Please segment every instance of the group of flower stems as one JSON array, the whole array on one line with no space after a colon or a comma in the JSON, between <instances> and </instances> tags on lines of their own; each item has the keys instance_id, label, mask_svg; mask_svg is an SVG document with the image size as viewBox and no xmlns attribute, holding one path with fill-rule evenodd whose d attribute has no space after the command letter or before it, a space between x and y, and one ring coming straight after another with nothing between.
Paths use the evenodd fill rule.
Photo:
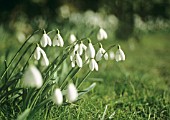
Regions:
<instances>
[{"instance_id":1,"label":"group of flower stems","mask_svg":"<svg viewBox=\"0 0 170 120\"><path fill-rule=\"evenodd\" d=\"M99 44L99 49L96 53L96 51L92 42L89 38L78 40L74 34L70 34L69 40L68 41L70 45L69 50L69 58L71 62L71 67L73 68L75 67L82 68L84 64L88 64L89 66L90 71L98 71L99 67L98 66L99 61L103 59L107 60L110 59L114 59L118 62L119 61L125 60L125 55L120 46L121 45L113 45L106 50L105 50L100 42L100 41L104 40L108 38L108 36L106 32L103 28L100 28L97 34L98 46ZM36 48L34 52L34 59L38 61L41 60L41 65L44 66L48 66L51 64L44 50L42 49L48 46L53 46L64 47L64 41L58 29L57 28L55 37L51 40L51 39L48 34L44 31L41 39L40 40L40 44L37 43ZM22 78L22 85L27 88L32 87L37 89L41 88L43 84L43 80L41 72L38 69L35 65L32 64L28 66L28 67L25 71ZM73 82L69 82L67 86L66 98L68 98L66 100L71 103L74 102L78 99L78 94L77 89ZM55 88L53 95L53 102L57 104L57 105L61 105L63 102L63 95L62 90L58 87L59 88ZM117 46L118 49L114 55L114 51L110 51L111 48ZM86 39L88 44L87 46L83 43Z\"/></svg>"}]
</instances>

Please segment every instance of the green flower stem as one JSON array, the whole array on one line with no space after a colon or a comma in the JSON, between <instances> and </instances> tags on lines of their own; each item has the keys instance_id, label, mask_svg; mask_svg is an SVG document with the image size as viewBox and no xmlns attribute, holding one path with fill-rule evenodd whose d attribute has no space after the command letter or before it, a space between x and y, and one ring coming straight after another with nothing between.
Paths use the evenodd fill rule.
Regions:
<instances>
[{"instance_id":1,"label":"green flower stem","mask_svg":"<svg viewBox=\"0 0 170 120\"><path fill-rule=\"evenodd\" d=\"M24 56L25 54L26 56L27 51L32 47L33 43L31 43L26 49L21 56L17 62L12 70L10 75L7 77L9 77L8 80L9 80L17 67L20 62Z\"/></svg>"},{"instance_id":2,"label":"green flower stem","mask_svg":"<svg viewBox=\"0 0 170 120\"><path fill-rule=\"evenodd\" d=\"M2 103L3 99L5 99L5 97L10 95L15 92L23 89L24 88L14 88L16 89L12 89L6 93L2 95L1 95L0 99L0 103Z\"/></svg>"},{"instance_id":3,"label":"green flower stem","mask_svg":"<svg viewBox=\"0 0 170 120\"><path fill-rule=\"evenodd\" d=\"M8 66L2 75L0 79L0 82L2 80L9 69L16 58L19 54L22 49L32 36L40 31L42 29L37 29L39 30L34 31L26 40L19 49L11 60Z\"/></svg>"},{"instance_id":4,"label":"green flower stem","mask_svg":"<svg viewBox=\"0 0 170 120\"><path fill-rule=\"evenodd\" d=\"M39 96L45 88L49 82L50 78L51 79L55 72L64 61L67 57L67 54L64 54L62 57L62 58L59 62L56 68L52 71L51 75L47 78L47 81L46 79L43 85L38 91L36 94L36 95L33 100L31 105L28 107L31 108L31 109L35 107L36 103L38 100ZM50 85L50 87L51 87L51 86Z\"/></svg>"},{"instance_id":5,"label":"green flower stem","mask_svg":"<svg viewBox=\"0 0 170 120\"><path fill-rule=\"evenodd\" d=\"M77 87L78 89L87 78L91 73L93 71L89 70L82 80Z\"/></svg>"},{"instance_id":6,"label":"green flower stem","mask_svg":"<svg viewBox=\"0 0 170 120\"><path fill-rule=\"evenodd\" d=\"M105 55L108 51L116 46L115 44L113 45L112 45L107 49L103 55Z\"/></svg>"},{"instance_id":7,"label":"green flower stem","mask_svg":"<svg viewBox=\"0 0 170 120\"><path fill-rule=\"evenodd\" d=\"M70 70L62 82L62 84L60 86L61 90L63 90L63 85L65 84L66 80L70 74L71 74L74 69L75 68L71 68Z\"/></svg>"}]
</instances>

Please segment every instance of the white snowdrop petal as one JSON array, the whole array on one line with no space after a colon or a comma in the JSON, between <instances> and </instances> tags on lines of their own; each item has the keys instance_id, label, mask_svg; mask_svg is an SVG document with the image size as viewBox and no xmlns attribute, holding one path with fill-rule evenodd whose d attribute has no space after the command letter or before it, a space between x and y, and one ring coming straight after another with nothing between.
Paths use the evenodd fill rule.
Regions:
<instances>
[{"instance_id":1,"label":"white snowdrop petal","mask_svg":"<svg viewBox=\"0 0 170 120\"><path fill-rule=\"evenodd\" d=\"M43 34L42 39L41 37L40 43L42 47L46 47L48 43L47 39L46 34Z\"/></svg>"},{"instance_id":2,"label":"white snowdrop petal","mask_svg":"<svg viewBox=\"0 0 170 120\"><path fill-rule=\"evenodd\" d=\"M76 62L79 67L82 67L83 63L81 58L79 54L76 54Z\"/></svg>"},{"instance_id":3,"label":"white snowdrop petal","mask_svg":"<svg viewBox=\"0 0 170 120\"><path fill-rule=\"evenodd\" d=\"M123 51L119 48L116 53L115 58L117 62L123 60L125 60L125 55Z\"/></svg>"},{"instance_id":4,"label":"white snowdrop petal","mask_svg":"<svg viewBox=\"0 0 170 120\"><path fill-rule=\"evenodd\" d=\"M78 54L81 55L83 54L83 49L81 45L80 45L78 49Z\"/></svg>"},{"instance_id":5,"label":"white snowdrop petal","mask_svg":"<svg viewBox=\"0 0 170 120\"><path fill-rule=\"evenodd\" d=\"M106 54L105 52L104 56L105 60L108 60L109 57L107 52Z\"/></svg>"},{"instance_id":6,"label":"white snowdrop petal","mask_svg":"<svg viewBox=\"0 0 170 120\"><path fill-rule=\"evenodd\" d=\"M75 42L76 40L76 36L73 34L71 34L69 40L70 45L71 44Z\"/></svg>"},{"instance_id":7,"label":"white snowdrop petal","mask_svg":"<svg viewBox=\"0 0 170 120\"><path fill-rule=\"evenodd\" d=\"M93 58L94 62L94 67L97 72L98 70L98 64L97 63Z\"/></svg>"},{"instance_id":8,"label":"white snowdrop petal","mask_svg":"<svg viewBox=\"0 0 170 120\"><path fill-rule=\"evenodd\" d=\"M115 55L113 51L110 51L109 53L109 57L112 61L113 60L115 59Z\"/></svg>"},{"instance_id":9,"label":"white snowdrop petal","mask_svg":"<svg viewBox=\"0 0 170 120\"><path fill-rule=\"evenodd\" d=\"M94 59L91 59L89 65L90 70L93 71L95 67Z\"/></svg>"},{"instance_id":10,"label":"white snowdrop petal","mask_svg":"<svg viewBox=\"0 0 170 120\"><path fill-rule=\"evenodd\" d=\"M79 44L76 44L74 47L74 52L78 50L79 48Z\"/></svg>"},{"instance_id":11,"label":"white snowdrop petal","mask_svg":"<svg viewBox=\"0 0 170 120\"><path fill-rule=\"evenodd\" d=\"M105 30L101 28L100 27L98 34L97 35L97 39L100 41L104 39L107 39L107 34Z\"/></svg>"},{"instance_id":12,"label":"white snowdrop petal","mask_svg":"<svg viewBox=\"0 0 170 120\"><path fill-rule=\"evenodd\" d=\"M67 91L67 97L69 102L73 102L77 100L78 94L77 90L74 84L73 83L69 83Z\"/></svg>"},{"instance_id":13,"label":"white snowdrop petal","mask_svg":"<svg viewBox=\"0 0 170 120\"><path fill-rule=\"evenodd\" d=\"M37 47L34 53L34 58L37 60L39 60L41 56L40 49L42 48L38 47Z\"/></svg>"},{"instance_id":14,"label":"white snowdrop petal","mask_svg":"<svg viewBox=\"0 0 170 120\"><path fill-rule=\"evenodd\" d=\"M43 59L46 67L47 66L49 65L49 61L47 57L48 56L43 56Z\"/></svg>"},{"instance_id":15,"label":"white snowdrop petal","mask_svg":"<svg viewBox=\"0 0 170 120\"><path fill-rule=\"evenodd\" d=\"M102 55L101 50L100 48L96 55L96 60L99 61L102 59L103 53Z\"/></svg>"},{"instance_id":16,"label":"white snowdrop petal","mask_svg":"<svg viewBox=\"0 0 170 120\"><path fill-rule=\"evenodd\" d=\"M54 95L54 101L57 105L61 105L63 102L63 96L61 91L58 87L56 90L55 88Z\"/></svg>"},{"instance_id":17,"label":"white snowdrop petal","mask_svg":"<svg viewBox=\"0 0 170 120\"><path fill-rule=\"evenodd\" d=\"M87 48L87 46L82 43L81 44L82 47L85 51Z\"/></svg>"},{"instance_id":18,"label":"white snowdrop petal","mask_svg":"<svg viewBox=\"0 0 170 120\"><path fill-rule=\"evenodd\" d=\"M123 51L121 50L123 49L119 49L120 54L121 58L121 60L125 60L125 55Z\"/></svg>"},{"instance_id":19,"label":"white snowdrop petal","mask_svg":"<svg viewBox=\"0 0 170 120\"><path fill-rule=\"evenodd\" d=\"M49 61L47 57L45 52L40 48L40 52L41 52L43 58L42 59L41 64L44 66L48 66L49 65Z\"/></svg>"},{"instance_id":20,"label":"white snowdrop petal","mask_svg":"<svg viewBox=\"0 0 170 120\"><path fill-rule=\"evenodd\" d=\"M63 39L60 34L57 34L59 43L59 46L62 47L64 46L64 42Z\"/></svg>"},{"instance_id":21,"label":"white snowdrop petal","mask_svg":"<svg viewBox=\"0 0 170 120\"><path fill-rule=\"evenodd\" d=\"M89 58L94 58L95 56L95 50L92 44L93 43L89 43L87 50L87 54Z\"/></svg>"},{"instance_id":22,"label":"white snowdrop petal","mask_svg":"<svg viewBox=\"0 0 170 120\"><path fill-rule=\"evenodd\" d=\"M47 35L46 34L47 39L47 43L50 47L52 44L50 37Z\"/></svg>"},{"instance_id":23,"label":"white snowdrop petal","mask_svg":"<svg viewBox=\"0 0 170 120\"><path fill-rule=\"evenodd\" d=\"M75 61L73 61L75 60L71 61L71 65L74 69L75 65Z\"/></svg>"},{"instance_id":24,"label":"white snowdrop petal","mask_svg":"<svg viewBox=\"0 0 170 120\"><path fill-rule=\"evenodd\" d=\"M35 66L31 65L30 65L26 71L23 76L23 86L28 87L33 87L40 88L42 86L43 82L41 74L37 68Z\"/></svg>"}]
</instances>

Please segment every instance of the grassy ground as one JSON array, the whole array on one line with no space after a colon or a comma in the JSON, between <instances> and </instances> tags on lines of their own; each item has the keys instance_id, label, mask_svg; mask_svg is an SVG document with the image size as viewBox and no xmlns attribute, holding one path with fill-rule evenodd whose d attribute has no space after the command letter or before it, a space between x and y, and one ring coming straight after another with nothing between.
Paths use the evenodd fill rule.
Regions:
<instances>
[{"instance_id":1,"label":"grassy ground","mask_svg":"<svg viewBox=\"0 0 170 120\"><path fill-rule=\"evenodd\" d=\"M95 119L94 120L102 118L103 113L106 105L108 105L108 108L106 112L105 119L109 119L126 120L143 120L148 119L155 120L153 119L162 120L166 120L170 119L170 84L169 77L170 79L170 65L169 63L170 59L170 55L169 42L170 35L164 34L156 34L152 35L147 35L143 36L141 41L138 43L131 41L127 43L120 43L122 47L125 52L127 58L125 62L115 63L115 61L108 61L108 65L100 65L100 71L92 74L88 80L92 83L94 79L90 78L102 78L104 81L98 81L95 89L89 94L76 104L69 106L64 109L63 107L50 109L51 115L49 119L80 119L84 120L91 119Z\"/></svg>"},{"instance_id":2,"label":"grassy ground","mask_svg":"<svg viewBox=\"0 0 170 120\"><path fill-rule=\"evenodd\" d=\"M139 43L133 41L125 42L119 42L126 55L126 61L117 63L114 61L107 61L107 65L105 64L100 64L99 68L99 72L93 72L87 80L88 82L82 88L94 82L98 83L97 84L94 90L87 95L86 95L79 101L75 104L69 106L53 107L50 109L41 110L35 117L36 120L38 119L43 120L41 119L53 120L57 119L68 120L72 119L73 120L77 119L84 120L94 120L101 119L103 115L106 105L109 106L103 119L128 120L143 120L148 119L155 120L166 120L170 119L170 70L170 63L169 65L170 57L170 48L169 50L170 40L169 42L170 35L166 34L151 34L147 35L144 35ZM46 117L46 113L50 112L50 116Z\"/></svg>"}]
</instances>

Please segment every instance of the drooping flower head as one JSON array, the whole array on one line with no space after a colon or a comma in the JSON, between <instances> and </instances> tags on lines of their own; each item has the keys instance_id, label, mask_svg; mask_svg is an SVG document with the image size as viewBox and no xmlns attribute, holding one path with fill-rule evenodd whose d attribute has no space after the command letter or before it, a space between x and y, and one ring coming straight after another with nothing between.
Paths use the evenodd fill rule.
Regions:
<instances>
[{"instance_id":1,"label":"drooping flower head","mask_svg":"<svg viewBox=\"0 0 170 120\"><path fill-rule=\"evenodd\" d=\"M96 61L100 61L102 58L103 57L106 59L104 60L108 60L108 54L105 49L104 50L101 43L99 43L100 48L99 49L96 55Z\"/></svg>"},{"instance_id":2,"label":"drooping flower head","mask_svg":"<svg viewBox=\"0 0 170 120\"><path fill-rule=\"evenodd\" d=\"M84 50L85 52L87 48L85 45L84 45L82 41L81 42L79 45L78 51L79 55L82 55Z\"/></svg>"},{"instance_id":3,"label":"drooping flower head","mask_svg":"<svg viewBox=\"0 0 170 120\"><path fill-rule=\"evenodd\" d=\"M100 28L98 33L97 34L97 39L100 41L106 39L107 39L107 35L106 31L102 28Z\"/></svg>"},{"instance_id":4,"label":"drooping flower head","mask_svg":"<svg viewBox=\"0 0 170 120\"><path fill-rule=\"evenodd\" d=\"M53 46L57 46L55 45L62 47L64 46L64 42L63 39L60 34L58 29L57 28L57 33L54 38L53 41Z\"/></svg>"},{"instance_id":5,"label":"drooping flower head","mask_svg":"<svg viewBox=\"0 0 170 120\"><path fill-rule=\"evenodd\" d=\"M42 61L43 65L48 66L49 65L49 61L46 54L43 49L40 48L38 44L34 53L34 57L36 60L40 60L42 54Z\"/></svg>"},{"instance_id":6,"label":"drooping flower head","mask_svg":"<svg viewBox=\"0 0 170 120\"><path fill-rule=\"evenodd\" d=\"M89 67L91 71L95 71L94 70L98 71L98 65L94 58L92 58L89 63Z\"/></svg>"},{"instance_id":7,"label":"drooping flower head","mask_svg":"<svg viewBox=\"0 0 170 120\"><path fill-rule=\"evenodd\" d=\"M42 37L40 41L40 43L42 47L46 47L47 45L51 46L52 43L50 37L46 34L45 29Z\"/></svg>"},{"instance_id":8,"label":"drooping flower head","mask_svg":"<svg viewBox=\"0 0 170 120\"><path fill-rule=\"evenodd\" d=\"M41 87L43 83L42 76L40 72L34 65L30 65L26 71L25 72L22 79L23 81L22 82L24 87L33 87L40 88Z\"/></svg>"},{"instance_id":9,"label":"drooping flower head","mask_svg":"<svg viewBox=\"0 0 170 120\"><path fill-rule=\"evenodd\" d=\"M118 50L116 52L115 59L117 62L120 61L124 61L125 59L125 55L120 46L119 44L118 46Z\"/></svg>"},{"instance_id":10,"label":"drooping flower head","mask_svg":"<svg viewBox=\"0 0 170 120\"><path fill-rule=\"evenodd\" d=\"M91 42L91 40L88 40L88 46L86 51L86 55L90 58L94 58L95 56L95 50Z\"/></svg>"}]
</instances>

